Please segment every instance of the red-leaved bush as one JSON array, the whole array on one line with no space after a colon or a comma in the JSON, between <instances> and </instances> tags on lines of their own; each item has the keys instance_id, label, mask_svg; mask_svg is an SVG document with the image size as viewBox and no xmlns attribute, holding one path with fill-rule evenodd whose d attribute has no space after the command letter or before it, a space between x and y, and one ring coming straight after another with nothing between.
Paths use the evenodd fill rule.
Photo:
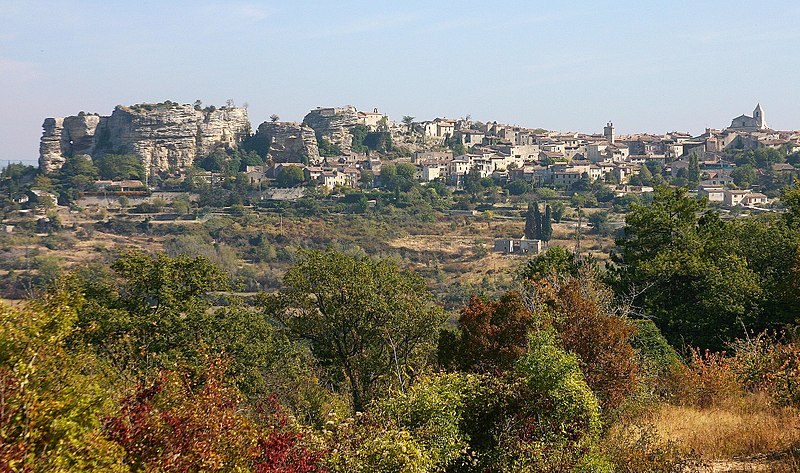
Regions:
<instances>
[{"instance_id":1,"label":"red-leaved bush","mask_svg":"<svg viewBox=\"0 0 800 473\"><path fill-rule=\"evenodd\" d=\"M630 342L636 331L635 326L627 319L615 313L612 304L612 294L609 288L595 279L593 275L584 273L577 277L568 277L555 284L544 282L532 283L533 305L541 307L546 319L557 331L566 350L578 355L580 365L589 386L596 395L605 409L617 408L637 386L639 369L636 352Z\"/></svg>"},{"instance_id":2,"label":"red-leaved bush","mask_svg":"<svg viewBox=\"0 0 800 473\"><path fill-rule=\"evenodd\" d=\"M462 309L459 321L461 330L459 359L463 369L478 371L504 370L509 368L526 352L531 321L531 313L518 292L508 291L498 300L490 300L476 296L472 297L468 305Z\"/></svg>"},{"instance_id":3,"label":"red-leaved bush","mask_svg":"<svg viewBox=\"0 0 800 473\"><path fill-rule=\"evenodd\" d=\"M164 372L152 383L139 386L136 393L124 399L119 413L105 421L107 436L123 446L126 452L125 462L135 470L179 472L200 471L254 471L264 473L314 473L324 471L319 465L323 452L306 443L304 434L293 426L275 403L250 418L242 410L237 391L223 382L224 367L214 363L209 369L201 385L195 386L186 378L172 372Z\"/></svg>"}]
</instances>

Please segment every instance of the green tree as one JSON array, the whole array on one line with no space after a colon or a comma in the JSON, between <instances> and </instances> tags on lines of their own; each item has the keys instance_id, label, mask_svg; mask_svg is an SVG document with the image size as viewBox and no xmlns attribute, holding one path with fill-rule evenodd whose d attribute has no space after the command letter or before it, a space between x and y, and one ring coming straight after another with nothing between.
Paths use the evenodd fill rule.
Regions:
<instances>
[{"instance_id":1,"label":"green tree","mask_svg":"<svg viewBox=\"0 0 800 473\"><path fill-rule=\"evenodd\" d=\"M316 135L320 156L325 157L331 157L340 156L342 153L340 146L332 142L320 134L319 133Z\"/></svg>"},{"instance_id":2,"label":"green tree","mask_svg":"<svg viewBox=\"0 0 800 473\"><path fill-rule=\"evenodd\" d=\"M298 166L283 166L277 176L276 183L279 187L294 187L304 182L305 178L303 169Z\"/></svg>"},{"instance_id":3,"label":"green tree","mask_svg":"<svg viewBox=\"0 0 800 473\"><path fill-rule=\"evenodd\" d=\"M416 166L410 163L400 163L396 165L397 176L407 181L414 181L416 172Z\"/></svg>"},{"instance_id":4,"label":"green tree","mask_svg":"<svg viewBox=\"0 0 800 473\"><path fill-rule=\"evenodd\" d=\"M138 179L144 180L144 169L138 156L131 154L121 155L109 154L100 157L94 161L99 171L100 177L104 179L119 180Z\"/></svg>"},{"instance_id":5,"label":"green tree","mask_svg":"<svg viewBox=\"0 0 800 473\"><path fill-rule=\"evenodd\" d=\"M373 171L371 169L363 168L360 171L360 176L359 181L362 187L371 187L374 182L375 178Z\"/></svg>"},{"instance_id":6,"label":"green tree","mask_svg":"<svg viewBox=\"0 0 800 473\"><path fill-rule=\"evenodd\" d=\"M591 190L591 181L587 173L582 173L581 178L570 185L570 190L574 192L585 192Z\"/></svg>"},{"instance_id":7,"label":"green tree","mask_svg":"<svg viewBox=\"0 0 800 473\"><path fill-rule=\"evenodd\" d=\"M545 207L545 213L543 218L542 231L542 239L545 243L551 240L553 232L552 223L552 213L551 208L548 203Z\"/></svg>"},{"instance_id":8,"label":"green tree","mask_svg":"<svg viewBox=\"0 0 800 473\"><path fill-rule=\"evenodd\" d=\"M364 137L363 144L370 150L382 152L388 152L393 149L393 145L391 135L388 131L378 131L374 132L370 132Z\"/></svg>"},{"instance_id":9,"label":"green tree","mask_svg":"<svg viewBox=\"0 0 800 473\"><path fill-rule=\"evenodd\" d=\"M749 268L746 258L734 250L726 234L726 225L716 214L707 211L705 201L688 198L685 189L658 188L650 205L632 204L626 219L623 236L616 241L621 250L615 258L620 265L618 274L621 285L617 290L635 296L635 305L645 308L645 313L653 318L670 342L679 345L687 343L709 348L719 349L738 334L743 327L756 327L759 323L758 302L763 295L757 274Z\"/></svg>"},{"instance_id":10,"label":"green tree","mask_svg":"<svg viewBox=\"0 0 800 473\"><path fill-rule=\"evenodd\" d=\"M201 159L197 164L197 166L207 171L222 172L226 170L229 157L222 149L218 149Z\"/></svg>"},{"instance_id":11,"label":"green tree","mask_svg":"<svg viewBox=\"0 0 800 473\"><path fill-rule=\"evenodd\" d=\"M755 168L749 164L738 167L731 172L731 176L733 179L736 186L740 188L748 188L754 183L756 183L758 178Z\"/></svg>"},{"instance_id":12,"label":"green tree","mask_svg":"<svg viewBox=\"0 0 800 473\"><path fill-rule=\"evenodd\" d=\"M537 239L541 239L542 227L542 220L538 204L536 203L529 203L527 211L525 215L525 220L524 237L530 240Z\"/></svg>"},{"instance_id":13,"label":"green tree","mask_svg":"<svg viewBox=\"0 0 800 473\"><path fill-rule=\"evenodd\" d=\"M376 262L366 258L353 258L331 249L302 252L298 261L284 276L285 289L277 299L278 304L268 309L271 315L282 321L295 336L308 341L317 360L327 371L330 380L349 391L355 411L362 411L370 400L381 395L389 387L405 389L410 371L422 368L435 349L438 330L445 316L427 291L423 280L387 261Z\"/></svg>"},{"instance_id":14,"label":"green tree","mask_svg":"<svg viewBox=\"0 0 800 473\"><path fill-rule=\"evenodd\" d=\"M566 207L563 202L557 201L552 204L552 217L554 221L560 223L566 209Z\"/></svg>"},{"instance_id":15,"label":"green tree","mask_svg":"<svg viewBox=\"0 0 800 473\"><path fill-rule=\"evenodd\" d=\"M85 155L77 155L72 157L68 157L58 173L58 177L62 184L68 188L80 191L88 190L99 176L99 172L89 156Z\"/></svg>"},{"instance_id":16,"label":"green tree","mask_svg":"<svg viewBox=\"0 0 800 473\"><path fill-rule=\"evenodd\" d=\"M593 230L597 235L605 236L609 234L611 230L609 223L608 212L600 211L602 212L596 212L589 215L588 220L593 226Z\"/></svg>"},{"instance_id":17,"label":"green tree","mask_svg":"<svg viewBox=\"0 0 800 473\"><path fill-rule=\"evenodd\" d=\"M364 124L360 124L355 126L350 129L350 133L352 137L352 144L351 146L352 150L361 153L367 152L369 148L364 143L366 138L369 133L369 130Z\"/></svg>"},{"instance_id":18,"label":"green tree","mask_svg":"<svg viewBox=\"0 0 800 473\"><path fill-rule=\"evenodd\" d=\"M464 177L464 190L472 197L473 201L477 199L479 193L483 190L483 186L481 184L481 179L480 172L476 166L473 166L470 170Z\"/></svg>"},{"instance_id":19,"label":"green tree","mask_svg":"<svg viewBox=\"0 0 800 473\"><path fill-rule=\"evenodd\" d=\"M151 368L171 368L183 363L195 368L203 365L205 355L217 353L230 357L230 374L248 394L264 392L271 381L264 376L279 363L289 367L293 355L287 341L276 335L271 325L261 314L234 303L226 307L212 309L211 291L226 291L230 286L230 277L202 257L179 256L174 258L162 254L154 256L133 252L123 256L113 264L114 278L91 281L77 276L71 282L72 291L85 294L86 300L78 312L78 324L83 330L83 339L113 361L120 368L142 373Z\"/></svg>"},{"instance_id":20,"label":"green tree","mask_svg":"<svg viewBox=\"0 0 800 473\"><path fill-rule=\"evenodd\" d=\"M689 166L687 172L687 178L690 188L695 189L699 188L700 178L700 171L699 160L696 154L692 153L689 160Z\"/></svg>"},{"instance_id":21,"label":"green tree","mask_svg":"<svg viewBox=\"0 0 800 473\"><path fill-rule=\"evenodd\" d=\"M640 169L639 177L643 185L653 185L653 175L648 166L642 166Z\"/></svg>"},{"instance_id":22,"label":"green tree","mask_svg":"<svg viewBox=\"0 0 800 473\"><path fill-rule=\"evenodd\" d=\"M175 198L172 202L172 206L175 212L179 215L184 215L188 214L191 210L191 203L189 199L189 196L185 194L181 194Z\"/></svg>"},{"instance_id":23,"label":"green tree","mask_svg":"<svg viewBox=\"0 0 800 473\"><path fill-rule=\"evenodd\" d=\"M472 451L476 452L475 464L460 468L455 471L533 471L554 473L568 471L609 471L608 465L601 465L592 452L602 426L598 401L588 386L581 371L578 357L561 348L557 334L549 330L539 330L531 333L528 351L505 377L489 376L481 378L481 386L477 393L467 396L462 423Z\"/></svg>"},{"instance_id":24,"label":"green tree","mask_svg":"<svg viewBox=\"0 0 800 473\"><path fill-rule=\"evenodd\" d=\"M388 190L393 191L398 189L397 169L395 165L391 163L387 163L381 167L380 177L382 186Z\"/></svg>"},{"instance_id":25,"label":"green tree","mask_svg":"<svg viewBox=\"0 0 800 473\"><path fill-rule=\"evenodd\" d=\"M468 449L469 437L462 427L467 415L468 402L481 393L481 376L456 372L431 374L422 377L415 382L410 389L378 403L379 419L390 425L394 424L410 433L411 437L425 447L432 465L428 466L427 471L452 471L457 465L465 463L465 453Z\"/></svg>"},{"instance_id":26,"label":"green tree","mask_svg":"<svg viewBox=\"0 0 800 473\"><path fill-rule=\"evenodd\" d=\"M544 278L553 277L577 276L582 263L577 261L574 253L562 247L556 246L548 248L544 253L537 255L530 259L521 271L520 276L524 279L532 281L537 281Z\"/></svg>"},{"instance_id":27,"label":"green tree","mask_svg":"<svg viewBox=\"0 0 800 473\"><path fill-rule=\"evenodd\" d=\"M509 192L512 195L516 196L524 194L531 191L532 189L530 182L523 180L514 180L505 185L505 187Z\"/></svg>"},{"instance_id":28,"label":"green tree","mask_svg":"<svg viewBox=\"0 0 800 473\"><path fill-rule=\"evenodd\" d=\"M800 225L800 179L795 179L793 184L791 187L787 187L782 190L781 196L781 200L787 211L785 215L785 220L789 226L795 226Z\"/></svg>"},{"instance_id":29,"label":"green tree","mask_svg":"<svg viewBox=\"0 0 800 473\"><path fill-rule=\"evenodd\" d=\"M84 303L80 294L67 292L59 289L17 310L0 303L0 432L0 469L8 471L55 472L86 471L101 471L122 472L128 471L121 462L125 450L104 436L102 418L113 413L114 406L110 393L116 392L117 387L106 364L81 343L76 343L72 336L76 329L76 312Z\"/></svg>"}]
</instances>

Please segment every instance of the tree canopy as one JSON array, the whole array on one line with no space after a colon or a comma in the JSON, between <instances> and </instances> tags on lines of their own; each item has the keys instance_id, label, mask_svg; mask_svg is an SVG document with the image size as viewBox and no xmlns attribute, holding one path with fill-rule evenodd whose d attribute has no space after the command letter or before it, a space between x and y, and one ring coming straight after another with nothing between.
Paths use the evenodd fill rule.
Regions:
<instances>
[{"instance_id":1,"label":"tree canopy","mask_svg":"<svg viewBox=\"0 0 800 473\"><path fill-rule=\"evenodd\" d=\"M402 389L415 369L422 367L435 350L436 336L444 318L442 311L434 302L422 279L398 268L392 262L350 257L329 248L325 251L305 251L284 277L285 290L280 294L278 306L269 313L283 322L294 335L309 342L313 353L332 381L348 389L355 411L362 411L370 399L380 395L389 386Z\"/></svg>"}]
</instances>

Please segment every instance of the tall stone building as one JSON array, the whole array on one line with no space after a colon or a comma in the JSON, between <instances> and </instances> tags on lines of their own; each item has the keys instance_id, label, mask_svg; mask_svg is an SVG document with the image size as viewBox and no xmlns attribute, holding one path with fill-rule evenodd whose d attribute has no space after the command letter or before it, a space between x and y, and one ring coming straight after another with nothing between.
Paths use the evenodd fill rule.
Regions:
<instances>
[{"instance_id":1,"label":"tall stone building","mask_svg":"<svg viewBox=\"0 0 800 473\"><path fill-rule=\"evenodd\" d=\"M615 143L614 128L613 123L609 121L605 127L604 128L604 136L610 145Z\"/></svg>"}]
</instances>

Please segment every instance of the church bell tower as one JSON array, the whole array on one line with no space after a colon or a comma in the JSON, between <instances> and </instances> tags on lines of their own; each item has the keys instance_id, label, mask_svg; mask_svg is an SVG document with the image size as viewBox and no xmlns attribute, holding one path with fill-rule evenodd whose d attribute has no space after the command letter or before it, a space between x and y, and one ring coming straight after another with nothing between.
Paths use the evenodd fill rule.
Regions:
<instances>
[{"instance_id":1,"label":"church bell tower","mask_svg":"<svg viewBox=\"0 0 800 473\"><path fill-rule=\"evenodd\" d=\"M610 144L614 144L614 127L612 122L608 122L606 126L604 128L604 133L603 131L604 136L609 143Z\"/></svg>"},{"instance_id":2,"label":"church bell tower","mask_svg":"<svg viewBox=\"0 0 800 473\"><path fill-rule=\"evenodd\" d=\"M767 127L766 120L765 120L763 111L759 102L753 112L753 118L755 121L758 129L766 129Z\"/></svg>"}]
</instances>

